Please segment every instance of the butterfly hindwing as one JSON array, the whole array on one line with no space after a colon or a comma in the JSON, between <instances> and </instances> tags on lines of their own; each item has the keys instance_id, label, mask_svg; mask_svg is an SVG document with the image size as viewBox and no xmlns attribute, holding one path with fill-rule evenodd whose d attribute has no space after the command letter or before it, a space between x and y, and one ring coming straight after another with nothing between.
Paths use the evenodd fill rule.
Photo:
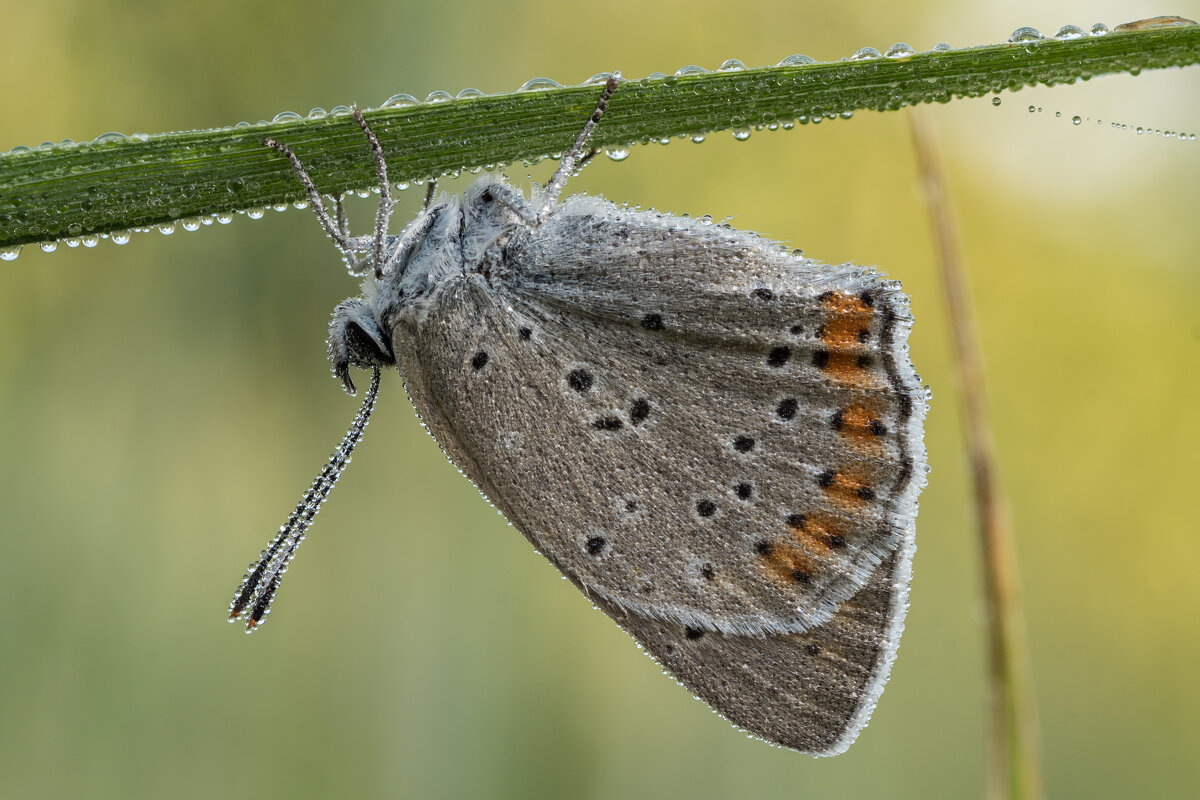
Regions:
<instances>
[{"instance_id":1,"label":"butterfly hindwing","mask_svg":"<svg viewBox=\"0 0 1200 800\"><path fill-rule=\"evenodd\" d=\"M821 626L804 633L749 637L708 632L623 613L601 602L600 606L652 654L672 676L734 724L758 736L796 750L817 755L835 755L847 749L868 722L894 661L906 614L913 541L910 534L902 546L878 565L865 586Z\"/></svg>"}]
</instances>

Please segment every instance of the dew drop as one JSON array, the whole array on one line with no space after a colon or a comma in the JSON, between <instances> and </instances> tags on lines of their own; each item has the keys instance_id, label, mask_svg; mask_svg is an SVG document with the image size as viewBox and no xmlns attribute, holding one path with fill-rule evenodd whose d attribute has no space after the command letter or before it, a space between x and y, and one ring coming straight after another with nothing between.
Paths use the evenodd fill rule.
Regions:
<instances>
[{"instance_id":1,"label":"dew drop","mask_svg":"<svg viewBox=\"0 0 1200 800\"><path fill-rule=\"evenodd\" d=\"M113 144L128 141L128 137L124 133L114 131L105 133L95 137L92 141L93 145Z\"/></svg>"},{"instance_id":2,"label":"dew drop","mask_svg":"<svg viewBox=\"0 0 1200 800\"><path fill-rule=\"evenodd\" d=\"M1091 26L1090 33L1093 36L1103 36L1110 33L1109 27L1104 24L1099 22Z\"/></svg>"},{"instance_id":3,"label":"dew drop","mask_svg":"<svg viewBox=\"0 0 1200 800\"><path fill-rule=\"evenodd\" d=\"M897 42L887 49L884 55L888 58L897 59L909 58L917 53L911 46L906 43L901 42Z\"/></svg>"},{"instance_id":4,"label":"dew drop","mask_svg":"<svg viewBox=\"0 0 1200 800\"><path fill-rule=\"evenodd\" d=\"M164 235L172 235L175 231L176 227L173 222L166 222L157 224L157 228L160 233Z\"/></svg>"},{"instance_id":5,"label":"dew drop","mask_svg":"<svg viewBox=\"0 0 1200 800\"><path fill-rule=\"evenodd\" d=\"M952 46L944 42L942 42L937 44L932 48L932 52L948 52L953 50Z\"/></svg>"},{"instance_id":6,"label":"dew drop","mask_svg":"<svg viewBox=\"0 0 1200 800\"><path fill-rule=\"evenodd\" d=\"M734 139L738 141L745 141L749 139L751 135L751 129L748 127L733 129L732 134Z\"/></svg>"},{"instance_id":7,"label":"dew drop","mask_svg":"<svg viewBox=\"0 0 1200 800\"><path fill-rule=\"evenodd\" d=\"M613 146L605 148L605 154L610 160L618 162L626 160L630 155L630 147L623 147Z\"/></svg>"},{"instance_id":8,"label":"dew drop","mask_svg":"<svg viewBox=\"0 0 1200 800\"><path fill-rule=\"evenodd\" d=\"M695 65L685 65L677 70L675 73L676 76L682 76L702 74L706 74L709 72L705 68Z\"/></svg>"},{"instance_id":9,"label":"dew drop","mask_svg":"<svg viewBox=\"0 0 1200 800\"><path fill-rule=\"evenodd\" d=\"M601 72L593 75L584 81L583 85L587 85L602 84L606 83L608 79L615 77L614 73L608 72Z\"/></svg>"},{"instance_id":10,"label":"dew drop","mask_svg":"<svg viewBox=\"0 0 1200 800\"><path fill-rule=\"evenodd\" d=\"M538 91L562 87L560 83L548 77L536 77L526 81L517 91Z\"/></svg>"},{"instance_id":11,"label":"dew drop","mask_svg":"<svg viewBox=\"0 0 1200 800\"><path fill-rule=\"evenodd\" d=\"M282 111L273 118L272 122L277 123L301 120L302 118L298 113L290 111Z\"/></svg>"},{"instance_id":12,"label":"dew drop","mask_svg":"<svg viewBox=\"0 0 1200 800\"><path fill-rule=\"evenodd\" d=\"M109 232L108 237L115 245L123 245L128 244L131 238L131 233L127 230L119 230Z\"/></svg>"},{"instance_id":13,"label":"dew drop","mask_svg":"<svg viewBox=\"0 0 1200 800\"><path fill-rule=\"evenodd\" d=\"M40 242L39 246L42 251L48 253L54 252L57 248L58 244L57 240L53 241Z\"/></svg>"},{"instance_id":14,"label":"dew drop","mask_svg":"<svg viewBox=\"0 0 1200 800\"><path fill-rule=\"evenodd\" d=\"M862 47L847 59L852 61L878 59L882 57L882 55L877 49L870 47Z\"/></svg>"},{"instance_id":15,"label":"dew drop","mask_svg":"<svg viewBox=\"0 0 1200 800\"><path fill-rule=\"evenodd\" d=\"M1032 27L1024 26L1013 31L1008 40L1011 43L1023 43L1039 41L1045 38L1038 29Z\"/></svg>"},{"instance_id":16,"label":"dew drop","mask_svg":"<svg viewBox=\"0 0 1200 800\"><path fill-rule=\"evenodd\" d=\"M0 249L0 261L13 261L20 255L23 245L15 245Z\"/></svg>"},{"instance_id":17,"label":"dew drop","mask_svg":"<svg viewBox=\"0 0 1200 800\"><path fill-rule=\"evenodd\" d=\"M1112 31L1117 32L1122 32L1157 29L1184 26L1194 26L1198 23L1191 20L1175 16L1157 16L1148 19L1144 19L1117 25Z\"/></svg>"},{"instance_id":18,"label":"dew drop","mask_svg":"<svg viewBox=\"0 0 1200 800\"><path fill-rule=\"evenodd\" d=\"M480 97L485 96L483 91L473 88L464 88L456 94L456 99L462 99Z\"/></svg>"},{"instance_id":19,"label":"dew drop","mask_svg":"<svg viewBox=\"0 0 1200 800\"><path fill-rule=\"evenodd\" d=\"M1082 120L1080 116L1076 115L1077 116L1073 116L1071 121L1073 125L1080 125Z\"/></svg>"},{"instance_id":20,"label":"dew drop","mask_svg":"<svg viewBox=\"0 0 1200 800\"><path fill-rule=\"evenodd\" d=\"M1074 39L1086 36L1088 34L1081 28L1074 25L1064 25L1054 34L1054 38L1062 40L1067 40Z\"/></svg>"},{"instance_id":21,"label":"dew drop","mask_svg":"<svg viewBox=\"0 0 1200 800\"><path fill-rule=\"evenodd\" d=\"M401 93L395 94L390 97L382 104L381 108L390 108L411 106L419 103L413 95Z\"/></svg>"},{"instance_id":22,"label":"dew drop","mask_svg":"<svg viewBox=\"0 0 1200 800\"><path fill-rule=\"evenodd\" d=\"M699 144L702 143L706 140L706 135L703 133L696 133L689 136L691 142Z\"/></svg>"},{"instance_id":23,"label":"dew drop","mask_svg":"<svg viewBox=\"0 0 1200 800\"><path fill-rule=\"evenodd\" d=\"M427 95L424 101L427 104L435 104L447 102L453 99L451 95L447 92L442 90L435 90Z\"/></svg>"},{"instance_id":24,"label":"dew drop","mask_svg":"<svg viewBox=\"0 0 1200 800\"><path fill-rule=\"evenodd\" d=\"M1001 106L1002 102L1001 98L997 96L992 98L991 103L994 106Z\"/></svg>"},{"instance_id":25,"label":"dew drop","mask_svg":"<svg viewBox=\"0 0 1200 800\"><path fill-rule=\"evenodd\" d=\"M180 223L184 230L189 232L193 232L199 229L201 223L197 217L188 217L181 220Z\"/></svg>"},{"instance_id":26,"label":"dew drop","mask_svg":"<svg viewBox=\"0 0 1200 800\"><path fill-rule=\"evenodd\" d=\"M314 107L308 112L307 119L318 119L326 117L328 115L328 111L321 107Z\"/></svg>"},{"instance_id":27,"label":"dew drop","mask_svg":"<svg viewBox=\"0 0 1200 800\"><path fill-rule=\"evenodd\" d=\"M792 66L801 66L814 63L816 60L806 55L798 54L787 56L776 65L781 67Z\"/></svg>"},{"instance_id":28,"label":"dew drop","mask_svg":"<svg viewBox=\"0 0 1200 800\"><path fill-rule=\"evenodd\" d=\"M246 209L245 212L246 216L254 220L262 219L265 215L265 209L258 207Z\"/></svg>"},{"instance_id":29,"label":"dew drop","mask_svg":"<svg viewBox=\"0 0 1200 800\"><path fill-rule=\"evenodd\" d=\"M745 70L746 68L744 63L737 59L728 59L722 63L718 69L721 71L738 71Z\"/></svg>"}]
</instances>

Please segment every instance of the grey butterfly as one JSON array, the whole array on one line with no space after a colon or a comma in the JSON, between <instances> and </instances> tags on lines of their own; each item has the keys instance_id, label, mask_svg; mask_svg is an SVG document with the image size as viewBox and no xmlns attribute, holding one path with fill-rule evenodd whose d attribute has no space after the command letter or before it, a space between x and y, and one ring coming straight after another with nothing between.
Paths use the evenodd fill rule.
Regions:
<instances>
[{"instance_id":1,"label":"grey butterfly","mask_svg":"<svg viewBox=\"0 0 1200 800\"><path fill-rule=\"evenodd\" d=\"M922 431L927 399L908 356L907 336L913 322L898 284L852 264L828 267L746 232L659 212L632 210L583 194L558 201L568 177L592 155L587 143L618 83L614 77L548 186L530 199L497 177L483 177L458 197L428 198L424 211L398 236L387 234L391 203L383 151L360 112L354 113L375 155L382 197L374 237L351 237L339 198L332 218L296 154L275 140L265 142L291 160L324 227L352 268L367 273L362 295L336 306L328 340L333 372L353 395L350 366L372 370L371 386L350 430L297 508L245 578L229 610L252 631L263 621L295 550L360 440L377 396L381 368L398 366L414 405L447 455L562 574L646 648L680 682L736 725L774 743L816 755L843 752L866 723L889 675L906 614L918 495L926 473Z\"/></svg>"}]
</instances>

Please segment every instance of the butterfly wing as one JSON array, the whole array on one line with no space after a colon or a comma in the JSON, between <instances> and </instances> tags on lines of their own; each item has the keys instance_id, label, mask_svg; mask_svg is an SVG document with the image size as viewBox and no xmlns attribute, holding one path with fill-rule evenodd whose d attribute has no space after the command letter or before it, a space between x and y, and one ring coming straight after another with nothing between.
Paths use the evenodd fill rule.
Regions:
<instances>
[{"instance_id":1,"label":"butterfly wing","mask_svg":"<svg viewBox=\"0 0 1200 800\"><path fill-rule=\"evenodd\" d=\"M867 723L889 675L904 625L913 545L911 538L876 567L865 586L820 626L803 633L749 637L708 632L629 614L602 601L598 604L651 653L672 676L734 724L762 738L802 752L818 755L836 755L846 750Z\"/></svg>"},{"instance_id":2,"label":"butterfly wing","mask_svg":"<svg viewBox=\"0 0 1200 800\"><path fill-rule=\"evenodd\" d=\"M925 405L918 378L909 364L906 339L911 320L898 286L854 265L828 266L798 258L753 235L673 217L619 209L596 198L572 197L535 230L514 227L497 262L439 285L419 319L396 324L394 348L415 405L448 455L544 554L606 610L701 630L751 636L800 633L828 620L902 544L915 516L917 494L925 476L920 431Z\"/></svg>"}]
</instances>

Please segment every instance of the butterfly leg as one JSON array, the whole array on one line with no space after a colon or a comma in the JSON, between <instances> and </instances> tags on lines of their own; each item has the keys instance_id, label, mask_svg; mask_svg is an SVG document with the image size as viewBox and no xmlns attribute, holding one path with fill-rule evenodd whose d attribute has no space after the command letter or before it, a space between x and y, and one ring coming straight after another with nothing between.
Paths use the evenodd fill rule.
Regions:
<instances>
[{"instance_id":1,"label":"butterfly leg","mask_svg":"<svg viewBox=\"0 0 1200 800\"><path fill-rule=\"evenodd\" d=\"M344 195L340 193L333 195L333 200L335 211L335 218L339 232L348 240L350 239L349 225L344 203Z\"/></svg>"},{"instance_id":2,"label":"butterfly leg","mask_svg":"<svg viewBox=\"0 0 1200 800\"><path fill-rule=\"evenodd\" d=\"M544 193L542 205L537 214L538 220L544 219L564 189L567 181L575 172L577 168L590 159L591 155L585 155L589 140L600 119L607 109L610 98L618 86L619 72L607 81L598 101L591 115L569 151L562 158L558 167Z\"/></svg>"},{"instance_id":3,"label":"butterfly leg","mask_svg":"<svg viewBox=\"0 0 1200 800\"><path fill-rule=\"evenodd\" d=\"M335 244L348 263L354 263L354 250L348 237L344 235L339 226L328 214L316 185L298 157L288 146L272 138L263 139L263 145L272 148L286 157L303 185L312 207L322 227Z\"/></svg>"},{"instance_id":4,"label":"butterfly leg","mask_svg":"<svg viewBox=\"0 0 1200 800\"><path fill-rule=\"evenodd\" d=\"M576 166L576 175L585 166L600 152L598 148L591 148L588 152L581 157Z\"/></svg>"},{"instance_id":5,"label":"butterfly leg","mask_svg":"<svg viewBox=\"0 0 1200 800\"><path fill-rule=\"evenodd\" d=\"M393 208L385 156L381 144L367 123L361 110L357 108L353 112L354 118L368 139L375 159L378 183L380 188L380 201L376 216L373 244L373 260L375 276L381 278L384 264L388 229Z\"/></svg>"}]
</instances>

